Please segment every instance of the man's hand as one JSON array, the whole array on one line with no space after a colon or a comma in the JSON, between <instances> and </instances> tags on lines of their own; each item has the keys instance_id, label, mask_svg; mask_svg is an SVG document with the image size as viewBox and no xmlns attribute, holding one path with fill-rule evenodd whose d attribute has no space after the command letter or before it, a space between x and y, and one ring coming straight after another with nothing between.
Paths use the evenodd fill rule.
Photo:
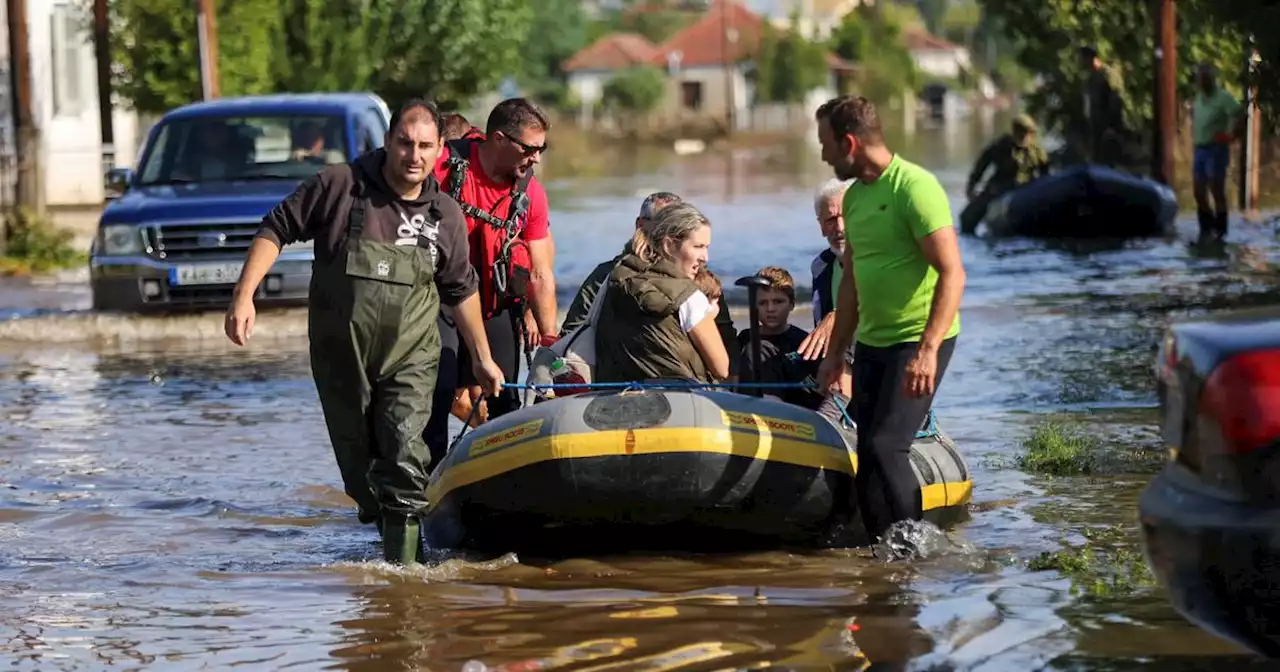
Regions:
<instances>
[{"instance_id":1,"label":"man's hand","mask_svg":"<svg viewBox=\"0 0 1280 672\"><path fill-rule=\"evenodd\" d=\"M976 190L975 185L968 185L965 191L967 200L973 200L976 194Z\"/></svg>"},{"instance_id":2,"label":"man's hand","mask_svg":"<svg viewBox=\"0 0 1280 672\"><path fill-rule=\"evenodd\" d=\"M823 317L813 331L809 333L799 346L798 351L804 360L811 361L826 357L831 334L834 328L837 314L834 310Z\"/></svg>"},{"instance_id":3,"label":"man's hand","mask_svg":"<svg viewBox=\"0 0 1280 672\"><path fill-rule=\"evenodd\" d=\"M525 340L524 344L526 351L531 352L535 350L540 344L542 340L542 336L536 319L532 309L526 309L523 314L523 318L525 329Z\"/></svg>"},{"instance_id":4,"label":"man's hand","mask_svg":"<svg viewBox=\"0 0 1280 672\"><path fill-rule=\"evenodd\" d=\"M224 323L224 330L229 339L237 345L242 347L246 345L252 334L256 316L256 309L251 296L241 299L234 300L226 312Z\"/></svg>"},{"instance_id":5,"label":"man's hand","mask_svg":"<svg viewBox=\"0 0 1280 672\"><path fill-rule=\"evenodd\" d=\"M816 379L820 392L835 391L841 391L842 385L842 378L847 371L843 353L833 352L824 357L819 367Z\"/></svg>"},{"instance_id":6,"label":"man's hand","mask_svg":"<svg viewBox=\"0 0 1280 672\"><path fill-rule=\"evenodd\" d=\"M916 352L905 368L904 390L908 396L917 398L932 394L935 390L935 380L937 368L937 350L922 343L917 348Z\"/></svg>"},{"instance_id":7,"label":"man's hand","mask_svg":"<svg viewBox=\"0 0 1280 672\"><path fill-rule=\"evenodd\" d=\"M473 361L472 370L478 385L485 396L496 397L500 392L505 380L503 371L490 356L480 360Z\"/></svg>"}]
</instances>

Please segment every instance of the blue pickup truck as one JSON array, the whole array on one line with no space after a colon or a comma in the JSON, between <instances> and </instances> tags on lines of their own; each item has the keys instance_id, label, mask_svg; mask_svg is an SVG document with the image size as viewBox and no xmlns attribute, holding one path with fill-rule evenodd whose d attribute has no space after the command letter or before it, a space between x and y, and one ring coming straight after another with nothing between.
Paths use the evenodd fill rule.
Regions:
<instances>
[{"instance_id":1,"label":"blue pickup truck","mask_svg":"<svg viewBox=\"0 0 1280 672\"><path fill-rule=\"evenodd\" d=\"M149 131L135 169L115 168L107 174L108 206L103 210L89 260L94 309L132 312L225 308L248 250L262 217L304 180L328 164L341 163L382 145L390 120L388 105L370 92L251 96L196 103L171 110ZM313 250L311 242L286 246L260 287L256 300L259 307L298 305L307 302Z\"/></svg>"}]
</instances>

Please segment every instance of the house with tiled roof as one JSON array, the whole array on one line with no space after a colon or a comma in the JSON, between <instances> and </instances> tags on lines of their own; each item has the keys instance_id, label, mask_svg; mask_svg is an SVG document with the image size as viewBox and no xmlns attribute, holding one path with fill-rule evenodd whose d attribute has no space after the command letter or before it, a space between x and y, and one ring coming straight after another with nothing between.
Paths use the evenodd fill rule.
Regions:
<instances>
[{"instance_id":1,"label":"house with tiled roof","mask_svg":"<svg viewBox=\"0 0 1280 672\"><path fill-rule=\"evenodd\" d=\"M939 36L932 34L922 26L910 26L903 31L904 43L918 70L923 73L937 77L956 78L963 71L972 70L972 64L968 49Z\"/></svg>"},{"instance_id":2,"label":"house with tiled roof","mask_svg":"<svg viewBox=\"0 0 1280 672\"><path fill-rule=\"evenodd\" d=\"M567 75L569 88L580 102L590 106L601 99L605 83L619 71L638 66L653 66L667 72L668 91L659 111L667 116L701 116L724 119L732 112L735 119L742 120L752 106L754 93L749 74L753 69L752 57L758 52L765 32L766 21L735 0L713 0L701 18L676 33L658 46L635 34L617 33L606 35L565 61L562 67ZM837 77L852 71L852 65L831 53L829 57L830 79L826 94L835 91Z\"/></svg>"}]
</instances>

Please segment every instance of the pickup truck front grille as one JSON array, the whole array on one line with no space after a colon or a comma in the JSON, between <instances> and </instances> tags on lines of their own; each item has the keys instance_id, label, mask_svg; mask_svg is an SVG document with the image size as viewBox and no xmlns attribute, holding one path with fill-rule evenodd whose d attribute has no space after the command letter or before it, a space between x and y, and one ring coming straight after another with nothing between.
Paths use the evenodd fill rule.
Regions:
<instances>
[{"instance_id":1,"label":"pickup truck front grille","mask_svg":"<svg viewBox=\"0 0 1280 672\"><path fill-rule=\"evenodd\" d=\"M259 222L228 223L173 223L156 225L148 228L147 235L151 256L156 259L169 261L196 260L242 255L248 250L259 227Z\"/></svg>"}]
</instances>

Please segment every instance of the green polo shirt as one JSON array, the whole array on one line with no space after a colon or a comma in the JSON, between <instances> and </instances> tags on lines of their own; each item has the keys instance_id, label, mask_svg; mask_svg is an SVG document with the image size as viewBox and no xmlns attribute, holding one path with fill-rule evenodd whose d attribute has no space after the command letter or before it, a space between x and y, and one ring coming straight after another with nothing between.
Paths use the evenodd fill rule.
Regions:
<instances>
[{"instance_id":1,"label":"green polo shirt","mask_svg":"<svg viewBox=\"0 0 1280 672\"><path fill-rule=\"evenodd\" d=\"M1221 87L1217 87L1214 92L1207 96L1198 90L1193 101L1193 124L1192 133L1194 146L1212 145L1214 134L1231 131L1236 117L1243 106L1231 94Z\"/></svg>"},{"instance_id":2,"label":"green polo shirt","mask_svg":"<svg viewBox=\"0 0 1280 672\"><path fill-rule=\"evenodd\" d=\"M923 255L918 240L940 229L953 225L949 199L935 176L923 168L896 155L885 170L873 183L855 182L847 189L843 203L847 243L852 249L853 273L858 292L859 321L856 341L872 347L886 347L905 342L917 342L921 339L930 311L938 274ZM961 331L958 313L944 338L954 337Z\"/></svg>"}]
</instances>

